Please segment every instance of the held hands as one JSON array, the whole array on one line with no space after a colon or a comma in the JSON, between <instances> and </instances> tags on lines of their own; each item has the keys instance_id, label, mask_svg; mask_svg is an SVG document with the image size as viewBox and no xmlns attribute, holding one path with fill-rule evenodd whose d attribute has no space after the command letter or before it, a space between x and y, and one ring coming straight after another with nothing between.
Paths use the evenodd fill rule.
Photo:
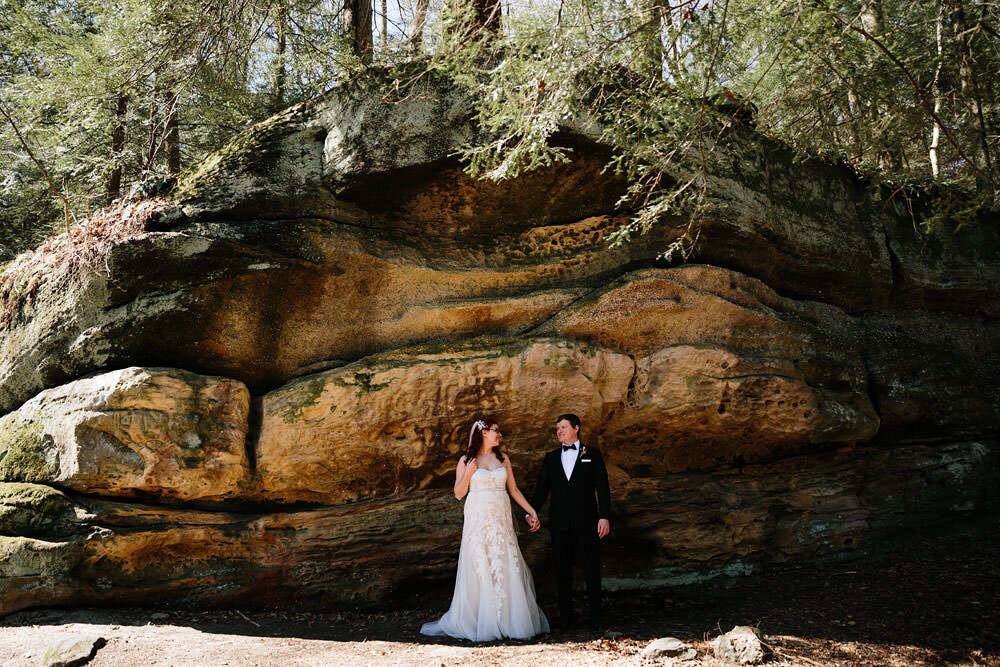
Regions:
<instances>
[{"instance_id":1,"label":"held hands","mask_svg":"<svg viewBox=\"0 0 1000 667\"><path fill-rule=\"evenodd\" d=\"M541 526L540 520L538 519L536 515L526 514L525 519L529 526L529 532L535 532L539 530Z\"/></svg>"},{"instance_id":2,"label":"held hands","mask_svg":"<svg viewBox=\"0 0 1000 667\"><path fill-rule=\"evenodd\" d=\"M608 535L610 531L610 525L608 519L599 519L597 526L597 530L599 539L602 539Z\"/></svg>"}]
</instances>

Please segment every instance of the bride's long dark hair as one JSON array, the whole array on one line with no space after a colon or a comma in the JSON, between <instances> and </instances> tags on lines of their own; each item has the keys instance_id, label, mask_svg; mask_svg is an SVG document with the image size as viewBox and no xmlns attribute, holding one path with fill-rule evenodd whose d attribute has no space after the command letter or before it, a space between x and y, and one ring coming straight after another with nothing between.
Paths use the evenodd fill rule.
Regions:
<instances>
[{"instance_id":1,"label":"bride's long dark hair","mask_svg":"<svg viewBox=\"0 0 1000 667\"><path fill-rule=\"evenodd\" d=\"M499 428L498 424L494 419L485 417L476 420L473 424L470 434L468 447L465 456L466 463L476 458L483 445L483 431L488 428ZM504 462L504 457L499 444L492 449L499 462Z\"/></svg>"}]
</instances>

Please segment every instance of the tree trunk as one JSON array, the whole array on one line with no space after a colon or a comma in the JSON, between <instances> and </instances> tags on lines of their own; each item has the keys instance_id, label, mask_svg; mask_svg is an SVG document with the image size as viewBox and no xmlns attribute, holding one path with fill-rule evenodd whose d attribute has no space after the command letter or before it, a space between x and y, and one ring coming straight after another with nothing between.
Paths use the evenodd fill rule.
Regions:
<instances>
[{"instance_id":1,"label":"tree trunk","mask_svg":"<svg viewBox=\"0 0 1000 667\"><path fill-rule=\"evenodd\" d=\"M939 157L938 153L940 144L941 127L937 120L940 116L942 101L942 94L940 86L940 81L943 64L943 31L944 13L943 0L939 0L939 9L936 24L936 44L938 60L933 81L934 109L935 118L932 123L931 141L928 152L932 176L937 179L940 174Z\"/></svg>"},{"instance_id":2,"label":"tree trunk","mask_svg":"<svg viewBox=\"0 0 1000 667\"><path fill-rule=\"evenodd\" d=\"M368 65L372 64L374 50L372 30L372 0L345 0L344 15L344 26L353 48L354 52L360 59L363 64Z\"/></svg>"},{"instance_id":3,"label":"tree trunk","mask_svg":"<svg viewBox=\"0 0 1000 667\"><path fill-rule=\"evenodd\" d=\"M115 125L112 133L111 154L113 166L109 176L107 191L108 205L121 197L122 177L121 155L124 149L125 137L125 118L127 111L127 104L128 98L123 94L119 94L115 101Z\"/></svg>"},{"instance_id":4,"label":"tree trunk","mask_svg":"<svg viewBox=\"0 0 1000 667\"><path fill-rule=\"evenodd\" d=\"M857 95L851 87L847 92L847 107L849 118L848 126L851 142L853 146L852 158L863 162L867 145L857 119L859 111L860 105Z\"/></svg>"},{"instance_id":5,"label":"tree trunk","mask_svg":"<svg viewBox=\"0 0 1000 667\"><path fill-rule=\"evenodd\" d=\"M387 0L381 0L381 44L383 52L387 51L388 43L387 20Z\"/></svg>"},{"instance_id":6,"label":"tree trunk","mask_svg":"<svg viewBox=\"0 0 1000 667\"><path fill-rule=\"evenodd\" d=\"M177 176L181 170L181 157L179 131L178 106L178 97L177 93L170 93L166 99L165 135L164 139L167 161L167 170L170 175Z\"/></svg>"},{"instance_id":7,"label":"tree trunk","mask_svg":"<svg viewBox=\"0 0 1000 667\"><path fill-rule=\"evenodd\" d=\"M685 52L682 37L686 23L691 22L694 12L682 2L678 7L672 7L669 0L665 0L667 35L670 43L664 42L663 46L668 70L668 77L678 79L686 74L687 68L684 60Z\"/></svg>"},{"instance_id":8,"label":"tree trunk","mask_svg":"<svg viewBox=\"0 0 1000 667\"><path fill-rule=\"evenodd\" d=\"M410 40L411 49L416 53L421 49L428 5L429 0L416 0L413 23L413 31Z\"/></svg>"},{"instance_id":9,"label":"tree trunk","mask_svg":"<svg viewBox=\"0 0 1000 667\"><path fill-rule=\"evenodd\" d=\"M867 0L861 11L859 17L862 28L871 35L879 39L884 36L884 21L881 0ZM890 145L885 136L874 137L877 159L880 166L891 171L897 171L902 167L901 152L901 147ZM894 105L892 100L888 103L876 103L875 110L879 117L886 115ZM870 68L879 66L877 62L870 58L868 64ZM881 91L886 94L892 91Z\"/></svg>"},{"instance_id":10,"label":"tree trunk","mask_svg":"<svg viewBox=\"0 0 1000 667\"><path fill-rule=\"evenodd\" d=\"M276 53L273 64L274 70L274 86L271 103L272 111L277 111L283 108L286 95L285 91L287 78L286 65L287 31L287 17L285 4L281 2L276 21Z\"/></svg>"},{"instance_id":11,"label":"tree trunk","mask_svg":"<svg viewBox=\"0 0 1000 667\"><path fill-rule=\"evenodd\" d=\"M488 46L495 41L501 32L502 6L500 0L448 0L448 8L452 15L453 19L448 30L448 37L452 44L452 48L459 48L471 41L479 41Z\"/></svg>"},{"instance_id":12,"label":"tree trunk","mask_svg":"<svg viewBox=\"0 0 1000 667\"><path fill-rule=\"evenodd\" d=\"M502 17L502 5L500 0L472 0L474 14L473 14L476 27L481 28L489 35L488 38L491 41L500 34Z\"/></svg>"},{"instance_id":13,"label":"tree trunk","mask_svg":"<svg viewBox=\"0 0 1000 667\"><path fill-rule=\"evenodd\" d=\"M959 77L962 99L969 109L971 129L976 139L972 153L972 157L977 167L991 175L993 170L983 110L982 98L976 80L976 73L974 69L974 60L973 43L976 34L967 23L962 0L957 0L954 4L954 15L953 26L959 58Z\"/></svg>"}]
</instances>

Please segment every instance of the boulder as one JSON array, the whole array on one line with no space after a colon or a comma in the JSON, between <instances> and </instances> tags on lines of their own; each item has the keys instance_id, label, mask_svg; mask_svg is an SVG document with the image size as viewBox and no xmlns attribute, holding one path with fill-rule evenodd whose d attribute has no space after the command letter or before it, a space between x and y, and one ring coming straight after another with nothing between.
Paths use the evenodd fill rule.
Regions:
<instances>
[{"instance_id":1,"label":"boulder","mask_svg":"<svg viewBox=\"0 0 1000 667\"><path fill-rule=\"evenodd\" d=\"M63 538L76 532L80 529L72 502L65 493L50 486L26 483L0 483L0 534L57 539Z\"/></svg>"},{"instance_id":2,"label":"boulder","mask_svg":"<svg viewBox=\"0 0 1000 667\"><path fill-rule=\"evenodd\" d=\"M641 652L641 656L648 659L655 660L666 658L671 658L681 660L689 660L694 659L697 655L697 651L690 645L678 639L671 637L663 637L655 640L646 646Z\"/></svg>"},{"instance_id":3,"label":"boulder","mask_svg":"<svg viewBox=\"0 0 1000 667\"><path fill-rule=\"evenodd\" d=\"M181 370L134 367L86 378L43 392L0 420L0 480L49 483L68 489L111 496L153 495L158 498L184 500L216 500L237 495L249 479L246 440L250 396L244 384L224 378L201 376Z\"/></svg>"},{"instance_id":4,"label":"boulder","mask_svg":"<svg viewBox=\"0 0 1000 667\"><path fill-rule=\"evenodd\" d=\"M716 638L713 645L715 658L723 662L742 665L762 663L766 657L767 651L762 643L763 635L758 628L747 626L735 626L732 630Z\"/></svg>"}]
</instances>

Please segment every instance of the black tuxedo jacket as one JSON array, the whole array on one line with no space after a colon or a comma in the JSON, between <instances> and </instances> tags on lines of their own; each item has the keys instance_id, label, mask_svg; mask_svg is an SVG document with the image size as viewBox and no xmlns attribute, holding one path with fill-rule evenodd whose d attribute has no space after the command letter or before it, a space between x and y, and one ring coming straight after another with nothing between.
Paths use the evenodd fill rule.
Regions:
<instances>
[{"instance_id":1,"label":"black tuxedo jacket","mask_svg":"<svg viewBox=\"0 0 1000 667\"><path fill-rule=\"evenodd\" d=\"M567 481L561 461L561 447L547 453L544 458L532 499L532 506L539 513L547 498L551 496L548 526L553 531L580 529L596 531L597 520L610 518L610 493L606 468L599 450L582 445L577 452L577 458L571 477Z\"/></svg>"}]
</instances>

